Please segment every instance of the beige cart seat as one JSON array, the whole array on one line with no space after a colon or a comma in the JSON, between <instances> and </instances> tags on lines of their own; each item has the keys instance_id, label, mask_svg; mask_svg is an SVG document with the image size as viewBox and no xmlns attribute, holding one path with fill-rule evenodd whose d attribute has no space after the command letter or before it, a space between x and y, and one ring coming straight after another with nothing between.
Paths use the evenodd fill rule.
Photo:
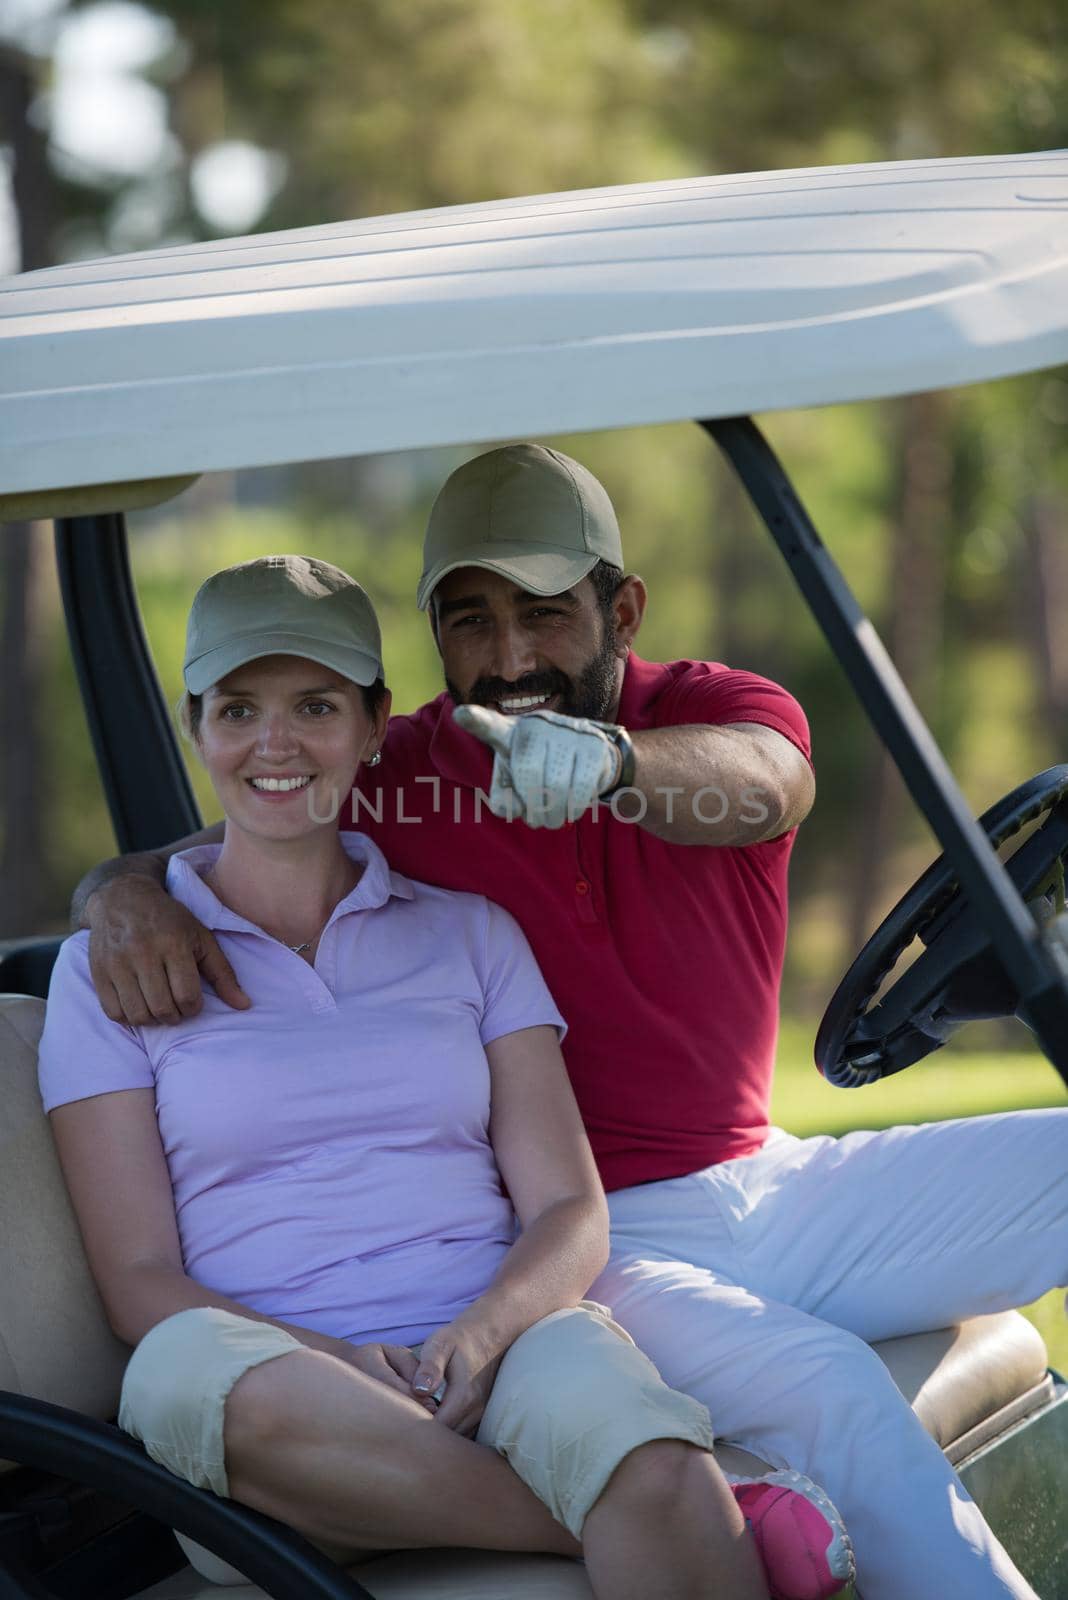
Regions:
<instances>
[{"instance_id":1,"label":"beige cart seat","mask_svg":"<svg viewBox=\"0 0 1068 1600\"><path fill-rule=\"evenodd\" d=\"M107 1420L115 1416L126 1351L109 1330L87 1266L36 1088L36 1050L45 1011L42 1001L20 996L0 996L0 1319L0 1388L38 1397ZM1011 1312L974 1319L960 1327L891 1340L874 1347L927 1428L955 1463L1046 1402L1052 1393L1044 1344L1036 1330L1019 1314ZM590 1591L580 1566L560 1558L434 1551L392 1555L354 1569L354 1575L379 1600L589 1600ZM244 1584L221 1589L188 1569L145 1592L139 1600L255 1600L263 1591ZM744 1472L763 1471L763 1463L727 1445L716 1452L727 1469Z\"/></svg>"}]
</instances>

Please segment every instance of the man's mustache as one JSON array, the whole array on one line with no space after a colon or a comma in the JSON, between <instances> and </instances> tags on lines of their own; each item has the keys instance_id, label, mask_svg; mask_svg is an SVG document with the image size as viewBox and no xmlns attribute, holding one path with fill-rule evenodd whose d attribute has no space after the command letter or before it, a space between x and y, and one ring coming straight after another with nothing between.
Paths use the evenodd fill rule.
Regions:
<instances>
[{"instance_id":1,"label":"man's mustache","mask_svg":"<svg viewBox=\"0 0 1068 1600\"><path fill-rule=\"evenodd\" d=\"M487 678L478 679L467 694L467 702L488 705L512 698L561 695L566 697L572 688L570 682L562 673L529 675L510 683L503 679Z\"/></svg>"}]
</instances>

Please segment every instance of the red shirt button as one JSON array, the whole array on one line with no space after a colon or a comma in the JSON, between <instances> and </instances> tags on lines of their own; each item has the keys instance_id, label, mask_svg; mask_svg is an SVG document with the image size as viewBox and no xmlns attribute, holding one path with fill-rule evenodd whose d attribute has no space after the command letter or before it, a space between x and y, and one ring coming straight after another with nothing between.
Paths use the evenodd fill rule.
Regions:
<instances>
[{"instance_id":1,"label":"red shirt button","mask_svg":"<svg viewBox=\"0 0 1068 1600\"><path fill-rule=\"evenodd\" d=\"M579 879L576 884L576 893L580 895L587 895L590 891L590 884L585 880Z\"/></svg>"}]
</instances>

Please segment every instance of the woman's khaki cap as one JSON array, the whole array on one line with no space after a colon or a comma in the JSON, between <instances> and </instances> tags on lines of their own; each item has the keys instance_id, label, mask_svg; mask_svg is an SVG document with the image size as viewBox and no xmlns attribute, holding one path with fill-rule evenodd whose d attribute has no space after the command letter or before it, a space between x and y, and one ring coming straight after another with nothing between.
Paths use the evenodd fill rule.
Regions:
<instances>
[{"instance_id":1,"label":"woman's khaki cap","mask_svg":"<svg viewBox=\"0 0 1068 1600\"><path fill-rule=\"evenodd\" d=\"M239 667L264 656L280 654L306 658L326 666L359 685L369 685L383 675L380 630L371 601L360 585L346 573L329 563L298 555L276 555L253 560L225 569L206 580L194 598L188 622L183 681L191 694L200 694Z\"/></svg>"},{"instance_id":2,"label":"woman's khaki cap","mask_svg":"<svg viewBox=\"0 0 1068 1600\"><path fill-rule=\"evenodd\" d=\"M462 566L476 566L495 571L527 590L540 595L560 594L580 581L601 559L621 569L624 561L616 515L605 489L585 467L558 451L526 442L490 451L463 465L447 479L431 511L424 547L424 570L417 592L417 604L424 610L442 577Z\"/></svg>"}]
</instances>

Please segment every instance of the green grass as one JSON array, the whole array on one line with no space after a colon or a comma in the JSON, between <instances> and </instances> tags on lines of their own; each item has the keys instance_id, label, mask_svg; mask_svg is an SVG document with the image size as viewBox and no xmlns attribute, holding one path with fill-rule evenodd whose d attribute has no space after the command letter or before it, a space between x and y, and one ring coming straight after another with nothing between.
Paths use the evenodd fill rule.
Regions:
<instances>
[{"instance_id":1,"label":"green grass","mask_svg":"<svg viewBox=\"0 0 1068 1600\"><path fill-rule=\"evenodd\" d=\"M1065 1104L1065 1088L1055 1069L1035 1050L976 1054L951 1043L930 1058L872 1087L849 1091L835 1088L821 1078L811 1059L814 1028L794 1022L783 1022L772 1107L774 1122L799 1136L820 1132L842 1134L854 1128L879 1128L902 1123L928 1122L1005 1110ZM1068 1326L1062 1290L1055 1290L1024 1310L1046 1340L1051 1365L1068 1375Z\"/></svg>"}]
</instances>

